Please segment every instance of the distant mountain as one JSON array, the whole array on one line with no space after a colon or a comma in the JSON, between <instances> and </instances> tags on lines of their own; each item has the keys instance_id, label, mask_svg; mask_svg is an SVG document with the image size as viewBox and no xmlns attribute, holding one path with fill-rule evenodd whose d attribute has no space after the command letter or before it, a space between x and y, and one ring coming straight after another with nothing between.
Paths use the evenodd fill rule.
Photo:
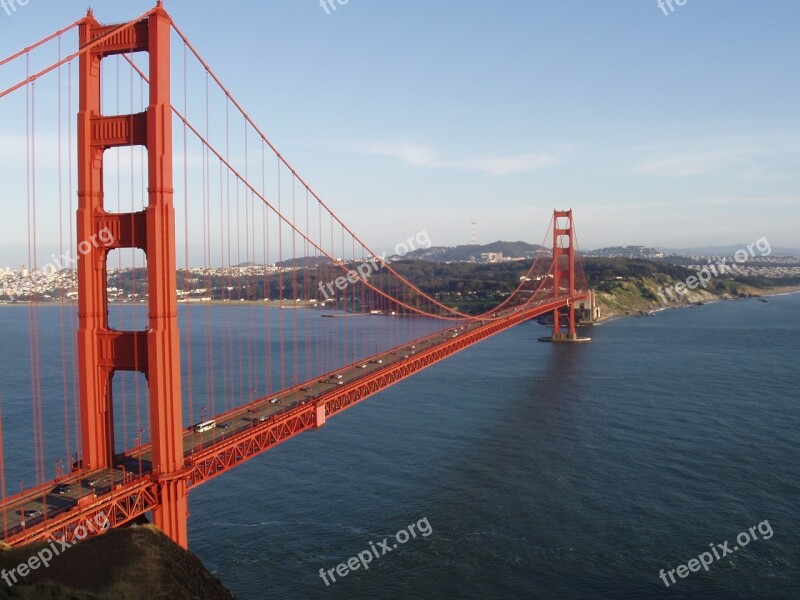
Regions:
<instances>
[{"instance_id":1,"label":"distant mountain","mask_svg":"<svg viewBox=\"0 0 800 600\"><path fill-rule=\"evenodd\" d=\"M401 258L443 263L454 262L501 262L502 259L489 260L481 255L501 255L505 259L534 258L542 246L521 241L513 242L496 241L485 245L461 245L453 247L437 246L425 249L417 249L401 257L396 256L387 258ZM686 257L697 256L732 256L736 251L747 247L747 244L727 246L677 249L671 248L639 246L620 246L603 248L580 252L585 257L663 260L670 255ZM278 267L295 268L312 267L330 264L330 260L325 257L299 257L294 260L290 259L275 263ZM800 249L772 247L771 257L800 257ZM253 263L243 263L236 266L254 266ZM761 254L758 248L754 247L757 257ZM550 248L544 248L548 255L552 252Z\"/></svg>"},{"instance_id":2,"label":"distant mountain","mask_svg":"<svg viewBox=\"0 0 800 600\"><path fill-rule=\"evenodd\" d=\"M481 260L481 254L502 254L504 259L525 258L534 258L541 246L520 241L516 242L508 242L498 241L484 245L465 245L454 247L435 247L415 250L402 256L386 256L387 259L410 259L423 260L431 262L469 262L473 259L477 262L488 262ZM290 259L275 263L275 266L293 268L312 267L331 264L327 257L299 257L294 260ZM250 266L249 262L236 266Z\"/></svg>"},{"instance_id":3,"label":"distant mountain","mask_svg":"<svg viewBox=\"0 0 800 600\"><path fill-rule=\"evenodd\" d=\"M712 256L731 256L738 250L747 248L748 244L744 244L724 246L693 247L680 249L659 247L657 249L666 254L670 254L682 256L701 256L705 257ZM772 247L770 256L779 257L800 257L800 249L796 248ZM758 247L754 245L754 249L757 255L761 254Z\"/></svg>"},{"instance_id":4,"label":"distant mountain","mask_svg":"<svg viewBox=\"0 0 800 600\"><path fill-rule=\"evenodd\" d=\"M440 246L416 250L407 254L402 258L406 258L436 262L467 262L473 260L479 261L482 254L502 254L504 258L534 258L538 252L541 246L520 241L510 242L497 241L486 245L461 245L454 247L446 247Z\"/></svg>"},{"instance_id":5,"label":"distant mountain","mask_svg":"<svg viewBox=\"0 0 800 600\"><path fill-rule=\"evenodd\" d=\"M328 265L332 262L326 257L298 257L294 259L289 259L274 263L275 267L288 268L293 268L314 267L322 265Z\"/></svg>"}]
</instances>

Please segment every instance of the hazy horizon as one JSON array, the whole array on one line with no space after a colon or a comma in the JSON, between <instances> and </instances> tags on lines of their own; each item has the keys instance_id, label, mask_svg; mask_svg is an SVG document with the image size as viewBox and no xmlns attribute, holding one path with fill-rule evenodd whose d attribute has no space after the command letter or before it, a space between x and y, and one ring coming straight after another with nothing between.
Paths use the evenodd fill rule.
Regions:
<instances>
[{"instance_id":1,"label":"hazy horizon","mask_svg":"<svg viewBox=\"0 0 800 600\"><path fill-rule=\"evenodd\" d=\"M631 245L677 248L738 245L766 237L774 247L797 247L800 218L800 84L794 74L800 47L795 31L800 5L784 0L765 5L737 0L721 7L692 1L665 15L655 1L575 5L510 1L500 3L348 2L329 15L317 2L239 2L233 7L217 3L169 1L164 6L252 117L313 188L368 245L380 252L424 229L436 246L469 244L472 222L478 222L478 241L521 240L537 244L544 238L553 208L574 208L579 245L584 249ZM4 218L0 226L0 266L28 263L25 174L25 91L3 99L0 115L0 176L4 182ZM64 0L53 7L33 0L10 15L0 12L0 56L6 56L85 14L86 3ZM69 239L69 175L62 169L63 191L56 193L53 160L37 160L39 225L51 235L38 238L40 263L59 247L48 248L58 224L51 215L61 197L63 237ZM93 3L95 18L108 23L128 19L148 9L153 2L120 3L98 0ZM57 146L46 134L57 118L45 112L46 87L38 90L38 153ZM174 68L179 81L181 57L176 51ZM64 37L64 52L73 48L74 38ZM180 129L176 128L176 152L180 151Z\"/></svg>"}]
</instances>

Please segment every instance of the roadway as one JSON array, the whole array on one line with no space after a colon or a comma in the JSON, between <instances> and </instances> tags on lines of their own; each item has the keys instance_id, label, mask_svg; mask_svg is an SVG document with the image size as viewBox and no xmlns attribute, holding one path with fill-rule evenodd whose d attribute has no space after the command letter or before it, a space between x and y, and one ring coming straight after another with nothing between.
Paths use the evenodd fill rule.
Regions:
<instances>
[{"instance_id":1,"label":"roadway","mask_svg":"<svg viewBox=\"0 0 800 600\"><path fill-rule=\"evenodd\" d=\"M193 425L186 428L183 435L185 457L243 433L288 412L297 407L322 398L338 386L348 384L368 375L408 359L424 348L429 348L463 334L486 323L482 320L459 324L408 344L373 356L356 363L222 414L214 418L217 426L205 432L196 432ZM114 468L90 471L76 471L10 499L0 509L0 539L13 535L25 528L40 524L45 520L113 491L123 485L144 477L149 477L152 471L150 445L146 444L115 457Z\"/></svg>"},{"instance_id":2,"label":"roadway","mask_svg":"<svg viewBox=\"0 0 800 600\"><path fill-rule=\"evenodd\" d=\"M501 321L514 321L511 326L521 321L513 318L518 307L495 313L485 320L457 322L441 331L367 358L361 361L216 416L214 428L204 432L196 432L193 424L185 429L183 435L184 454L187 466L191 467L195 459L210 455L228 442L234 444L240 439L246 439L249 433L257 434L275 423L279 423L283 415L301 412L305 404L320 405L339 392L359 385L360 380L370 379L384 371L391 372L406 362L411 363L432 351L445 346L460 336L475 335ZM49 483L8 499L0 507L0 539L27 537L35 532L26 529L46 529L44 521L107 498L122 494L134 484L148 481L152 478L151 449L147 444L115 457L114 468L90 471L78 470ZM538 309L530 306L521 317L526 320L549 311L563 299L549 301Z\"/></svg>"}]
</instances>

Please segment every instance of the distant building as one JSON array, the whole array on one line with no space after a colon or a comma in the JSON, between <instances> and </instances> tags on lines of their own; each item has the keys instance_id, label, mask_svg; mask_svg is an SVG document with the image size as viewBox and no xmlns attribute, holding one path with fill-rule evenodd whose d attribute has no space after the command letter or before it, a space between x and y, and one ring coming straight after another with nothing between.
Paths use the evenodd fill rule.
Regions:
<instances>
[{"instance_id":1,"label":"distant building","mask_svg":"<svg viewBox=\"0 0 800 600\"><path fill-rule=\"evenodd\" d=\"M588 293L588 298L575 303L576 318L580 321L585 322L593 322L599 320L601 316L600 308L596 302L596 297L594 291L590 290Z\"/></svg>"},{"instance_id":2,"label":"distant building","mask_svg":"<svg viewBox=\"0 0 800 600\"><path fill-rule=\"evenodd\" d=\"M490 263L496 263L504 261L504 257L502 252L490 253L484 253L480 254L481 262Z\"/></svg>"}]
</instances>

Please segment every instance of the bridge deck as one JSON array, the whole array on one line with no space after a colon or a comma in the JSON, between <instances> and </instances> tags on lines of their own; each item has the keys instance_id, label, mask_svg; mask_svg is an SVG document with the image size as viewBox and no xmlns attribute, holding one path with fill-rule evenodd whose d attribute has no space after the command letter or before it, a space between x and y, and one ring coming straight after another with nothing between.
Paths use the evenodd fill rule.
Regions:
<instances>
[{"instance_id":1,"label":"bridge deck","mask_svg":"<svg viewBox=\"0 0 800 600\"><path fill-rule=\"evenodd\" d=\"M501 311L491 318L460 324L304 383L215 417L217 427L198 434L191 425L183 432L186 466L180 477L186 477L189 490L201 484L298 433L324 425L326 419L376 393L453 354L504 330L568 304L566 297L541 302L532 306ZM18 544L55 537L73 535L78 525L84 525L91 534L90 523L96 523L99 515L113 527L121 526L158 506L158 468L153 468L148 444L116 457L114 468L93 471L79 470L69 475L8 499L0 507L0 538L11 544Z\"/></svg>"}]
</instances>

